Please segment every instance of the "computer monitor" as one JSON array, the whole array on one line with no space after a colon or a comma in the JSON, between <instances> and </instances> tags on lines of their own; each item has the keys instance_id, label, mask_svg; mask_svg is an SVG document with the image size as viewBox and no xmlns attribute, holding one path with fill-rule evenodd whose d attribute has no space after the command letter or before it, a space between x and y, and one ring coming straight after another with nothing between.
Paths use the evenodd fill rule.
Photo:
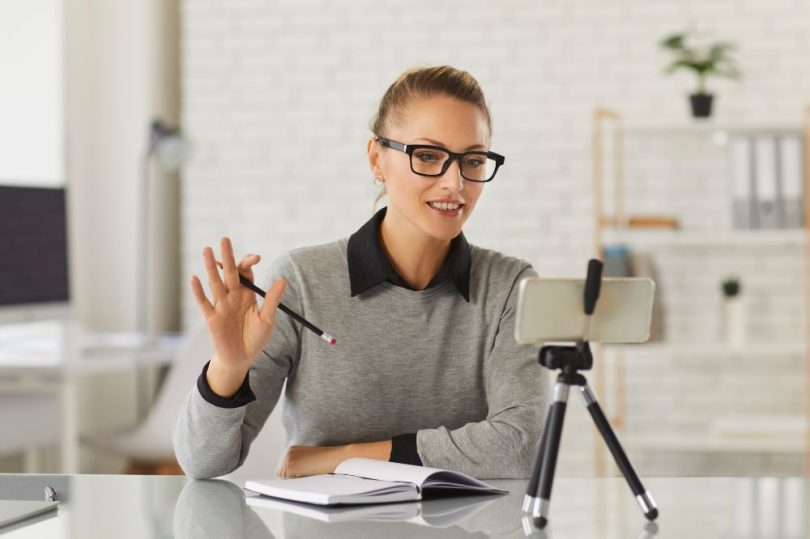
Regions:
<instances>
[{"instance_id":1,"label":"computer monitor","mask_svg":"<svg viewBox=\"0 0 810 539\"><path fill-rule=\"evenodd\" d=\"M61 304L67 305L69 296L66 206L64 188L9 186L0 186L0 310L12 306L23 307L33 305Z\"/></svg>"}]
</instances>

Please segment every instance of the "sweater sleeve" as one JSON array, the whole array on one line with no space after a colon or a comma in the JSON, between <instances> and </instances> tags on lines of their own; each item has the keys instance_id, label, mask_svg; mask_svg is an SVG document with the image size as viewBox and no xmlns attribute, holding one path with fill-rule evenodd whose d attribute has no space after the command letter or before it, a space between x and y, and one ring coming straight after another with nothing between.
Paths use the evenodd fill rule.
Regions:
<instances>
[{"instance_id":1,"label":"sweater sleeve","mask_svg":"<svg viewBox=\"0 0 810 539\"><path fill-rule=\"evenodd\" d=\"M195 384L181 406L173 434L173 444L178 463L187 475L196 479L212 478L232 472L245 461L250 447L278 401L286 378L295 366L300 354L300 328L292 318L278 310L274 331L268 343L253 363L246 378L247 392L255 394L255 400L245 399L247 403L240 406L225 406L219 401L204 398L199 384ZM279 277L285 278L287 285L282 301L294 311L301 313L300 291L293 264L288 254L284 254L273 261L267 275L261 282L261 288L265 290ZM240 391L245 392L244 386Z\"/></svg>"},{"instance_id":2,"label":"sweater sleeve","mask_svg":"<svg viewBox=\"0 0 810 539\"><path fill-rule=\"evenodd\" d=\"M536 455L550 393L550 376L548 370L538 364L538 348L517 344L514 333L518 286L523 277L536 276L536 272L529 266L520 271L513 282L502 312L492 348L485 360L484 372L488 409L487 419L479 422L472 422L452 430L443 426L432 429L425 429L417 431L417 450L422 462L425 466L455 470L482 478L525 478L530 476Z\"/></svg>"}]
</instances>

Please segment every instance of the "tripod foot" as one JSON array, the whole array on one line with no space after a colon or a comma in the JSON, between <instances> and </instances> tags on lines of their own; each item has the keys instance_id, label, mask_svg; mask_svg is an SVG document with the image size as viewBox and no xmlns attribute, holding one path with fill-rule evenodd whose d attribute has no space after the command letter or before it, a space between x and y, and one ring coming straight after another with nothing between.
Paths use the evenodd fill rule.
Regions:
<instances>
[{"instance_id":1,"label":"tripod foot","mask_svg":"<svg viewBox=\"0 0 810 539\"><path fill-rule=\"evenodd\" d=\"M539 529L543 529L547 525L548 521L545 517L537 517L533 519L533 521L534 525Z\"/></svg>"},{"instance_id":2,"label":"tripod foot","mask_svg":"<svg viewBox=\"0 0 810 539\"><path fill-rule=\"evenodd\" d=\"M648 491L645 491L636 497L637 500L646 518L650 521L654 521L658 517L659 513L654 500Z\"/></svg>"}]
</instances>

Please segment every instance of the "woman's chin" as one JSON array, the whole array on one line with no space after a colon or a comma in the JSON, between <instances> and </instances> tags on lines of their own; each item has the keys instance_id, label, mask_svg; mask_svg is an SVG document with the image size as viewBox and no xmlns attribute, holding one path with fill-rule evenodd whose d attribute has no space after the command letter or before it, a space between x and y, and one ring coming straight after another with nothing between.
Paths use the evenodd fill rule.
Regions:
<instances>
[{"instance_id":1,"label":"woman's chin","mask_svg":"<svg viewBox=\"0 0 810 539\"><path fill-rule=\"evenodd\" d=\"M431 236L442 241L449 241L458 236L462 229L465 219L461 219L452 223L442 223L428 222L423 226L423 230Z\"/></svg>"}]
</instances>

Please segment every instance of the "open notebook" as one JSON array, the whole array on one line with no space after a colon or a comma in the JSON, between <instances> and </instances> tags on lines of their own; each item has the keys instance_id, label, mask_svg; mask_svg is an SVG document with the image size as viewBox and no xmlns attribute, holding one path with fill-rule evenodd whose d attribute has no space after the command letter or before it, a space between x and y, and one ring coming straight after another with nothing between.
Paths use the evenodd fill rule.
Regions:
<instances>
[{"instance_id":1,"label":"open notebook","mask_svg":"<svg viewBox=\"0 0 810 539\"><path fill-rule=\"evenodd\" d=\"M245 489L267 496L320 505L369 504L405 501L422 499L423 494L452 492L465 493L506 493L463 473L433 468L403 464L371 459L353 458L345 461L336 468L335 473L292 479L272 479L245 482Z\"/></svg>"},{"instance_id":2,"label":"open notebook","mask_svg":"<svg viewBox=\"0 0 810 539\"><path fill-rule=\"evenodd\" d=\"M497 494L443 498L426 501L412 501L393 503L357 505L318 506L311 504L279 499L256 494L247 494L245 503L260 512L264 508L283 511L326 522L371 521L394 522L404 522L433 527L447 527L458 524L479 512L500 498Z\"/></svg>"}]
</instances>

